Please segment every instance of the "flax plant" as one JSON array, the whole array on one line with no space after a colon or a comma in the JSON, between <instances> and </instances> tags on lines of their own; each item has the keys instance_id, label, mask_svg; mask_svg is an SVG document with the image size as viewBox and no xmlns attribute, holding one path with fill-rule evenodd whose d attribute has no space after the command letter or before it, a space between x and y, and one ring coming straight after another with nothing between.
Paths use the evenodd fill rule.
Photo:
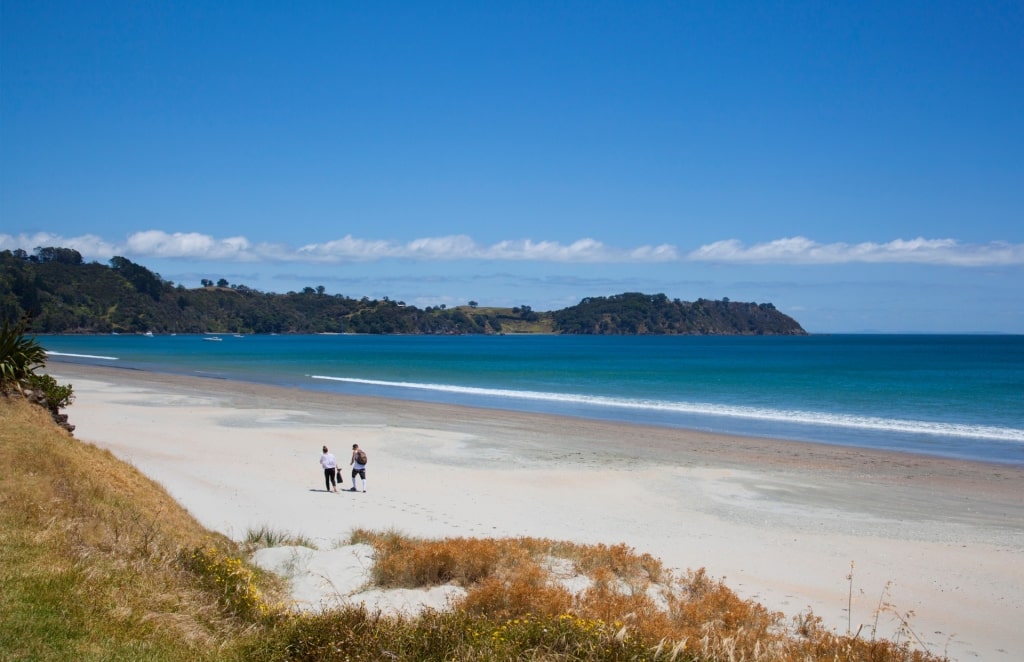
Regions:
<instances>
[{"instance_id":1,"label":"flax plant","mask_svg":"<svg viewBox=\"0 0 1024 662\"><path fill-rule=\"evenodd\" d=\"M21 391L23 382L33 375L35 370L45 364L46 352L36 339L27 335L28 321L23 318L18 324L13 326L6 319L0 326L0 391L11 389Z\"/></svg>"}]
</instances>

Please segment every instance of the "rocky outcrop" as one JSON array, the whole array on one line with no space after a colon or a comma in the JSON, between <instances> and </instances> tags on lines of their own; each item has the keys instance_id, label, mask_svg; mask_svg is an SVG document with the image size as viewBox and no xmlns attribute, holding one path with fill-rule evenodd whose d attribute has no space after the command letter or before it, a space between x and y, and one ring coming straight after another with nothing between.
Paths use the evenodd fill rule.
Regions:
<instances>
[{"instance_id":1,"label":"rocky outcrop","mask_svg":"<svg viewBox=\"0 0 1024 662\"><path fill-rule=\"evenodd\" d=\"M28 388L23 388L20 390L13 390L5 394L6 397L19 398L23 398L33 404L40 406L48 411L57 425L67 430L69 434L73 434L76 427L68 422L68 415L60 413L59 409L50 407L45 391Z\"/></svg>"}]
</instances>

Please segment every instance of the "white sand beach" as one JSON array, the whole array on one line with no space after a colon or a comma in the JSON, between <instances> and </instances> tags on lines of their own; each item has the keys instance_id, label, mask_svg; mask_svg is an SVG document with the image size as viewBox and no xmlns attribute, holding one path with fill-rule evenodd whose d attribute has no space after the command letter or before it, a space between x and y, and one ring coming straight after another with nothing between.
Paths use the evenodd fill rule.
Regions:
<instances>
[{"instance_id":1,"label":"white sand beach","mask_svg":"<svg viewBox=\"0 0 1024 662\"><path fill-rule=\"evenodd\" d=\"M837 632L872 628L880 599L894 605L932 652L960 660L1017 661L1024 655L1024 469L841 447L739 437L539 415L335 395L225 381L51 362L48 371L62 383L73 383L76 401L68 411L76 438L106 448L152 477L206 526L239 540L251 529L266 527L308 537L321 551L274 560L272 551L261 562L288 562L304 571L295 579L296 596L312 607L358 593L369 558L362 549L335 546L354 526L427 537L529 536L627 545L660 558L669 569L705 569L741 595L792 616L810 608ZM321 446L328 445L346 468L353 442L369 452L367 493L326 493L318 460ZM443 606L448 588L429 593L391 595L370 604L398 606L420 602ZM892 636L899 625L889 613L878 619L879 636ZM852 612L847 613L850 563L854 562Z\"/></svg>"}]
</instances>

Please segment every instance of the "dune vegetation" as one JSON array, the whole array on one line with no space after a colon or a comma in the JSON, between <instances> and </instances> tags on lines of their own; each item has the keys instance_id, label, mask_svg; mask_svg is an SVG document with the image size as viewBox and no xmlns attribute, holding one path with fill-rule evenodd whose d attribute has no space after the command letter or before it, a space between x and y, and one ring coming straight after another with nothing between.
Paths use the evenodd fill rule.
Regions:
<instances>
[{"instance_id":1,"label":"dune vegetation","mask_svg":"<svg viewBox=\"0 0 1024 662\"><path fill-rule=\"evenodd\" d=\"M425 587L452 582L467 592L446 610L428 610L417 616L390 616L355 606L302 614L291 609L283 580L251 566L247 559L255 546L304 543L287 535L258 530L239 543L203 528L157 484L105 450L76 440L42 408L16 396L0 398L0 550L0 658L7 660L652 660L939 660L943 657L923 650L907 624L899 641L874 639L870 632L838 634L824 628L812 614L789 620L737 595L699 569L675 578L658 560L622 545L585 545L541 539L414 539L392 531L356 530L337 544L368 543L376 550L371 582L383 587ZM565 585L567 576L587 579L582 589Z\"/></svg>"}]
</instances>

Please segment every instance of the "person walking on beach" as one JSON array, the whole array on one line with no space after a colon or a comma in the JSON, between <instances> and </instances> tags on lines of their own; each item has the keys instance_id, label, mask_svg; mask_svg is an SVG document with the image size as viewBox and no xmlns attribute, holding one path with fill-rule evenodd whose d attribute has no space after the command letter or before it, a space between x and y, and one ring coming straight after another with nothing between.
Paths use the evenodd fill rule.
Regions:
<instances>
[{"instance_id":1,"label":"person walking on beach","mask_svg":"<svg viewBox=\"0 0 1024 662\"><path fill-rule=\"evenodd\" d=\"M362 492L366 493L366 470L367 454L360 448L358 444L353 444L352 449L352 457L350 463L352 470L351 474L352 478L352 487L348 490L353 492L358 491L356 487L356 477L359 476L362 482Z\"/></svg>"},{"instance_id":2,"label":"person walking on beach","mask_svg":"<svg viewBox=\"0 0 1024 662\"><path fill-rule=\"evenodd\" d=\"M330 491L337 492L336 479L337 469L337 464L335 456L329 451L327 446L323 446L320 461L322 467L324 471L326 491Z\"/></svg>"}]
</instances>

